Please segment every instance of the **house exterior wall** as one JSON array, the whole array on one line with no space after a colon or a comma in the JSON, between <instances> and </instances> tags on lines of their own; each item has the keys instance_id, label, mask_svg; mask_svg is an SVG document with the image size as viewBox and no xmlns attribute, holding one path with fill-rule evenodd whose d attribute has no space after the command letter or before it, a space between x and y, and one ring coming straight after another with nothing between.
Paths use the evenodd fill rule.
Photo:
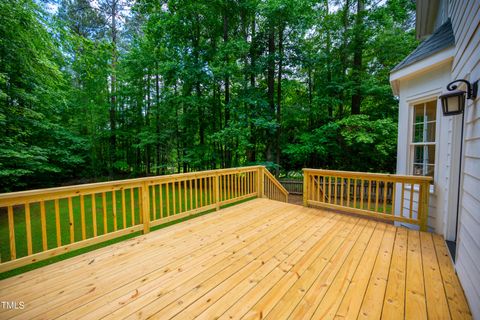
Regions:
<instances>
[{"instance_id":1,"label":"house exterior wall","mask_svg":"<svg viewBox=\"0 0 480 320\"><path fill-rule=\"evenodd\" d=\"M430 192L428 227L432 231L442 234L446 234L447 217L445 213L449 205L449 192L453 189L448 188L452 163L452 153L454 153L454 125L461 125L451 117L443 117L440 103L437 99L450 79L451 61L447 61L434 69L411 78L406 78L399 81L399 116L397 162L397 174L412 174L412 154L410 144L412 140L413 105L429 101L437 101L436 146L434 183L431 187ZM409 200L412 194L408 186L405 194L406 200L402 205L400 191L396 192L397 198L395 211L407 216L409 212ZM418 192L413 190L414 215L416 215L417 207Z\"/></svg>"},{"instance_id":2,"label":"house exterior wall","mask_svg":"<svg viewBox=\"0 0 480 320\"><path fill-rule=\"evenodd\" d=\"M467 100L464 126L464 146L462 156L462 168L460 196L460 208L457 249L456 269L465 292L475 319L480 319L480 102L478 96L475 101ZM450 79L466 79L472 82L480 79L480 0L456 0L449 3L449 11L451 15L453 31L457 40Z\"/></svg>"}]
</instances>

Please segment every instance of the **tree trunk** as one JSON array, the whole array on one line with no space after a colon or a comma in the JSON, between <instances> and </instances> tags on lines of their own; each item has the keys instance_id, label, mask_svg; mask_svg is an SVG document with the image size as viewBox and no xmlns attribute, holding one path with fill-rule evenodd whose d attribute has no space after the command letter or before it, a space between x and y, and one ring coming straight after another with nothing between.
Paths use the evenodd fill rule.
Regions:
<instances>
[{"instance_id":1,"label":"tree trunk","mask_svg":"<svg viewBox=\"0 0 480 320\"><path fill-rule=\"evenodd\" d=\"M229 126L230 115L230 78L227 70L224 77L224 86L225 90L224 97L224 104L225 108L224 115L225 116L224 123L225 127ZM229 21L228 14L226 6L224 9L223 22L223 40L226 45L229 40ZM232 159L229 143L231 141L227 141L225 148L225 154L224 158L226 163L225 164L226 167L231 167ZM225 62L227 66L229 63L229 58L228 53L225 57Z\"/></svg>"},{"instance_id":2,"label":"tree trunk","mask_svg":"<svg viewBox=\"0 0 480 320\"><path fill-rule=\"evenodd\" d=\"M363 22L364 0L357 0L357 7L355 27L354 46L353 69L352 75L354 84L352 99L351 114L360 114L361 108L361 102L362 98L361 91L361 84L362 80L361 77L362 70L363 40Z\"/></svg>"},{"instance_id":3,"label":"tree trunk","mask_svg":"<svg viewBox=\"0 0 480 320\"><path fill-rule=\"evenodd\" d=\"M267 98L270 110L272 116L275 117L274 89L275 83L275 29L271 21L272 24L269 29L268 40L268 51L267 74ZM269 137L270 133L267 133L267 141L266 158L268 162L273 162L273 150L275 141L274 141L273 137Z\"/></svg>"},{"instance_id":4,"label":"tree trunk","mask_svg":"<svg viewBox=\"0 0 480 320\"><path fill-rule=\"evenodd\" d=\"M161 153L160 138L160 83L158 66L158 62L156 62L156 124L155 122L156 130L156 169L155 171L157 176L160 173L159 169L161 165L161 156L160 151Z\"/></svg>"},{"instance_id":5,"label":"tree trunk","mask_svg":"<svg viewBox=\"0 0 480 320\"><path fill-rule=\"evenodd\" d=\"M117 6L117 0L113 0L111 7L111 17L112 21L111 30L112 52L112 60L111 64L112 70L111 79L110 102L109 119L110 117L110 135L109 158L109 174L111 178L113 178L114 172L114 164L116 160L116 75L117 53L117 28L116 24Z\"/></svg>"},{"instance_id":6,"label":"tree trunk","mask_svg":"<svg viewBox=\"0 0 480 320\"><path fill-rule=\"evenodd\" d=\"M281 111L282 89L282 82L283 60L283 45L284 31L284 27L282 24L279 28L278 50L279 52L278 72L277 77L277 107L276 114L277 128L275 137L276 151L276 164L277 164L275 173L277 178L279 176L281 148L280 149L281 126Z\"/></svg>"}]
</instances>

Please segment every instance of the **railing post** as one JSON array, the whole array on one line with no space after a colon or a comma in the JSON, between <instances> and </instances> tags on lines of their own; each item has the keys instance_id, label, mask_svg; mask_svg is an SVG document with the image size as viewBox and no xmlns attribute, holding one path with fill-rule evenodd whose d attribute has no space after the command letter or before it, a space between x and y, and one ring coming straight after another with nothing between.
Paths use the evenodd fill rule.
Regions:
<instances>
[{"instance_id":1,"label":"railing post","mask_svg":"<svg viewBox=\"0 0 480 320\"><path fill-rule=\"evenodd\" d=\"M219 184L219 176L217 172L215 175L215 197L216 209L217 211L220 210L220 198L219 189L220 191Z\"/></svg>"},{"instance_id":2,"label":"railing post","mask_svg":"<svg viewBox=\"0 0 480 320\"><path fill-rule=\"evenodd\" d=\"M149 187L147 183L148 182L144 182L141 188L138 188L141 190L142 204L142 212L141 212L143 220L143 227L144 225L143 231L144 235L150 231L150 216Z\"/></svg>"},{"instance_id":3,"label":"railing post","mask_svg":"<svg viewBox=\"0 0 480 320\"><path fill-rule=\"evenodd\" d=\"M421 210L419 210L420 216L420 230L423 231L427 231L428 227L428 222L429 200L429 189L430 183L428 182L422 182L421 187L421 194L420 192L421 199Z\"/></svg>"},{"instance_id":4,"label":"railing post","mask_svg":"<svg viewBox=\"0 0 480 320\"><path fill-rule=\"evenodd\" d=\"M304 206L308 206L308 171L307 173L304 169L303 174L304 178L303 179L303 204Z\"/></svg>"},{"instance_id":5,"label":"railing post","mask_svg":"<svg viewBox=\"0 0 480 320\"><path fill-rule=\"evenodd\" d=\"M263 170L267 170L263 167L259 167L258 172L258 198L263 198L264 196L264 174Z\"/></svg>"}]
</instances>

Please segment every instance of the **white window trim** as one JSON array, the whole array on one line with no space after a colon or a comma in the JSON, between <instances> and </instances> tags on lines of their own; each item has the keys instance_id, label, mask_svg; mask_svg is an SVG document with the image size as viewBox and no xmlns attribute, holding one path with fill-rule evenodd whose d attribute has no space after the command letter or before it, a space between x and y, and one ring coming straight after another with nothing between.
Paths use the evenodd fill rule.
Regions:
<instances>
[{"instance_id":1,"label":"white window trim","mask_svg":"<svg viewBox=\"0 0 480 320\"><path fill-rule=\"evenodd\" d=\"M438 143L439 131L439 118L441 115L441 106L438 99L438 94L426 96L413 100L409 101L409 116L407 140L408 141L407 156L408 161L407 166L408 174L413 175L414 151L414 145L435 145L435 157L434 170L433 183L430 187L430 193L434 193L434 185L438 178L438 167L439 147ZM426 103L432 101L436 101L436 115L435 138L435 142L417 143L413 142L413 126L415 125L414 116L414 106L420 104Z\"/></svg>"}]
</instances>

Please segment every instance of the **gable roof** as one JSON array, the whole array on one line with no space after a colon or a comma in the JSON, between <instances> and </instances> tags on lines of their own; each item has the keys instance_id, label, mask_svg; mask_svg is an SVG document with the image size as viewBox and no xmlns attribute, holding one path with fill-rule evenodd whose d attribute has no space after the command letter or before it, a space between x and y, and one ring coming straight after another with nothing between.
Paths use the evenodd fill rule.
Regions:
<instances>
[{"instance_id":1,"label":"gable roof","mask_svg":"<svg viewBox=\"0 0 480 320\"><path fill-rule=\"evenodd\" d=\"M424 59L437 52L455 45L455 39L450 19L448 19L445 23L438 28L430 37L425 40L411 53L407 57L391 70L391 72L397 71L406 67L414 63Z\"/></svg>"}]
</instances>

